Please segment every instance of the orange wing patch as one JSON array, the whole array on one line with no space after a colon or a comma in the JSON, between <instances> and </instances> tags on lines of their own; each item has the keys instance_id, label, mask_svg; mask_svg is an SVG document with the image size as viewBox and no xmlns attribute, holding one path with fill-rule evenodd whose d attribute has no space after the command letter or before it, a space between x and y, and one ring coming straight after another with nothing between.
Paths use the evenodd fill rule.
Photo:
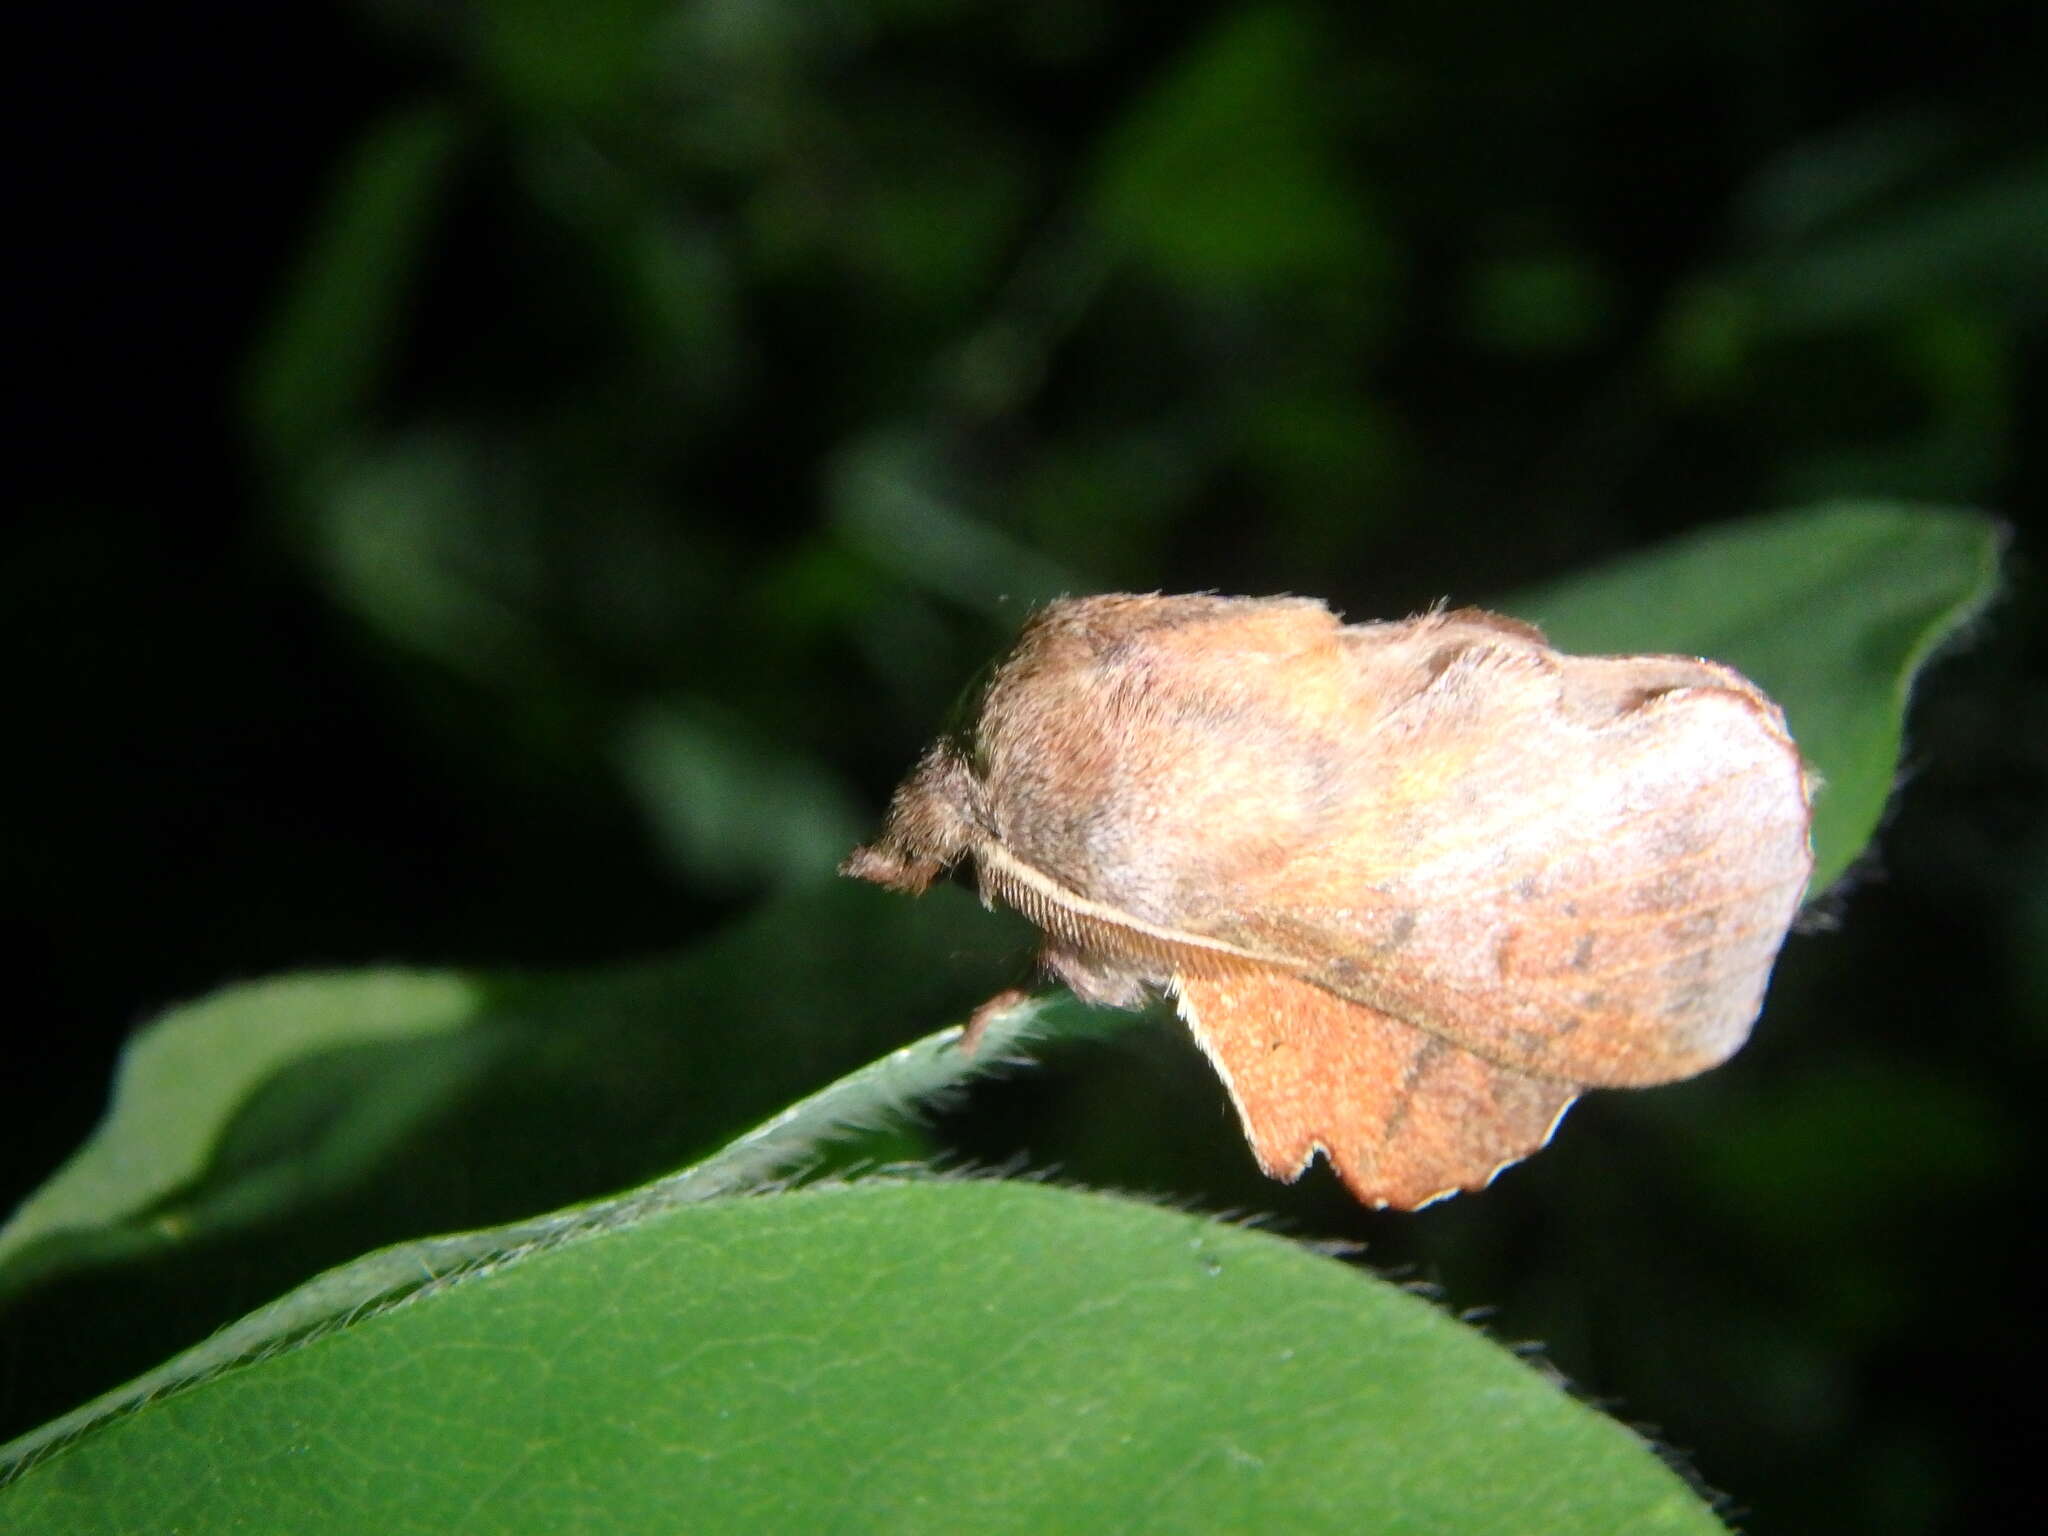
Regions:
<instances>
[{"instance_id":1,"label":"orange wing patch","mask_svg":"<svg viewBox=\"0 0 2048 1536\"><path fill-rule=\"evenodd\" d=\"M1231 1093L1256 1158L1267 1175L1291 1182L1321 1150L1350 1189L1370 1206L1412 1209L1457 1192L1486 1186L1503 1168L1545 1146L1578 1091L1572 1085L1517 1073L1396 1019L1278 971L1248 970L1219 978L1175 977L1181 1014Z\"/></svg>"}]
</instances>

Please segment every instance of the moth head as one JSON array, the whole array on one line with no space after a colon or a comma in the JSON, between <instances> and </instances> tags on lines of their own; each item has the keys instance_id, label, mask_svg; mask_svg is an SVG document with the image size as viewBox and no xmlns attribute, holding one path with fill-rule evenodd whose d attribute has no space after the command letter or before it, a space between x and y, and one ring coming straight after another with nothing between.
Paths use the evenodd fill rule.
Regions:
<instances>
[{"instance_id":1,"label":"moth head","mask_svg":"<svg viewBox=\"0 0 2048 1536\"><path fill-rule=\"evenodd\" d=\"M944 740L934 744L895 792L882 834L875 842L855 849L840 867L840 873L909 894L919 894L971 849L980 836L975 812L980 787L957 744Z\"/></svg>"}]
</instances>

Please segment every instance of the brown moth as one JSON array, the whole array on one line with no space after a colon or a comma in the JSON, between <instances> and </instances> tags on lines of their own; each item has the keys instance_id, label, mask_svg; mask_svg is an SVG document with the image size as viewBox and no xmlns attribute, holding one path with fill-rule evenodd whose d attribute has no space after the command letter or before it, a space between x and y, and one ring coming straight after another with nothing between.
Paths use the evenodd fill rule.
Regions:
<instances>
[{"instance_id":1,"label":"brown moth","mask_svg":"<svg viewBox=\"0 0 2048 1536\"><path fill-rule=\"evenodd\" d=\"M896 793L882 837L849 857L841 872L913 894L971 855L985 901L1004 900L1045 931L1044 964L1083 999L1126 1008L1167 990L1229 1089L1258 1162L1270 1176L1292 1181L1321 1150L1360 1200L1407 1209L1489 1181L1546 1142L1582 1087L1643 1087L1689 1077L1724 1060L1745 1041L1811 870L1809 777L1776 705L1732 668L1685 656L1566 656L1529 625L1471 608L1392 623L1346 625L1315 599L1107 595L1055 601L1034 617L991 679L971 740L936 743Z\"/></svg>"}]
</instances>

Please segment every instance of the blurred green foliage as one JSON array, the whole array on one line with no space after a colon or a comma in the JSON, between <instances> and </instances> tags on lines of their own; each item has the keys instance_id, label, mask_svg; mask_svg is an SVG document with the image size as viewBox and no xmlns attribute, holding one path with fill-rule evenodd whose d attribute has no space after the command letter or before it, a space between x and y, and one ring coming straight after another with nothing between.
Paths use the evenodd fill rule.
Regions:
<instances>
[{"instance_id":1,"label":"blurred green foliage","mask_svg":"<svg viewBox=\"0 0 2048 1536\"><path fill-rule=\"evenodd\" d=\"M2020 524L2011 592L1965 653L1928 674L1906 737L1907 785L1869 867L1827 904L1839 928L1794 941L1756 1044L1709 1080L1575 1111L1572 1136L1497 1191L1401 1222L1354 1212L1324 1181L1279 1191L1250 1175L1200 1062L1165 1028L980 1093L933 1135L960 1155L1059 1163L1078 1178L1282 1212L1301 1231L1354 1236L1551 1355L1625 1416L1652 1417L1749 1508L1748 1530L1920 1531L1983 1522L2024 1475L2047 1357L2026 1284L2048 989L2048 651L2029 518L2041 506L2048 151L2034 18L2016 3L1885 14L1837 0L1781 12L1274 3L1160 12L1075 0L1014 4L370 0L294 15L296 51L230 70L113 137L140 158L202 99L264 103L260 128L231 113L233 153L281 158L276 208L199 156L170 175L222 182L181 274L170 220L145 276L80 264L80 305L149 314L236 279L214 352L122 348L75 392L82 443L8 542L6 632L21 666L10 920L36 944L29 1015L72 1060L24 1095L14 1190L26 1193L84 1134L122 1029L172 997L266 970L371 962L545 965L622 958L809 894L1028 604L1056 591L1112 587L1314 592L1361 618L1514 593L1669 534L1790 502L1862 496L1993 507ZM843 1011L877 957L848 904L762 942L787 991L719 994L722 1015L776 1020L772 1051L720 1032L785 1095L852 1062ZM0 1343L0 1387L28 1421L50 1386ZM319 75L326 141L269 94ZM930 981L937 1009L967 1001L987 962ZM566 1155L595 1180L643 1177L580 1144ZM267 1298L281 1271L253 1263L232 1311Z\"/></svg>"}]
</instances>

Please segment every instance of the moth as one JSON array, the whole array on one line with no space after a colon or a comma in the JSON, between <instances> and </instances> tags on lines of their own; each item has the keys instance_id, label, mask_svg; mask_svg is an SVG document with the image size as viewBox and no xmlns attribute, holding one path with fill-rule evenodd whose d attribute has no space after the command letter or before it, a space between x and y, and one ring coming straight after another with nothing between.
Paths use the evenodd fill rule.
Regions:
<instances>
[{"instance_id":1,"label":"moth","mask_svg":"<svg viewBox=\"0 0 2048 1536\"><path fill-rule=\"evenodd\" d=\"M1291 1182L1320 1152L1364 1203L1407 1210L1484 1184L1547 1142L1581 1088L1641 1088L1686 1078L1722 1062L1744 1043L1812 870L1809 775L1777 705L1732 668L1688 656L1568 656L1527 623L1476 609L1434 612L1402 622L1347 624L1314 599L1111 594L1058 600L1037 613L992 675L971 733L932 745L894 796L881 837L850 855L841 873L913 894L970 858L985 902L1004 901L1044 931L1043 964L1084 1000L1125 1008L1165 991L1224 1081L1259 1165Z\"/></svg>"}]
</instances>

